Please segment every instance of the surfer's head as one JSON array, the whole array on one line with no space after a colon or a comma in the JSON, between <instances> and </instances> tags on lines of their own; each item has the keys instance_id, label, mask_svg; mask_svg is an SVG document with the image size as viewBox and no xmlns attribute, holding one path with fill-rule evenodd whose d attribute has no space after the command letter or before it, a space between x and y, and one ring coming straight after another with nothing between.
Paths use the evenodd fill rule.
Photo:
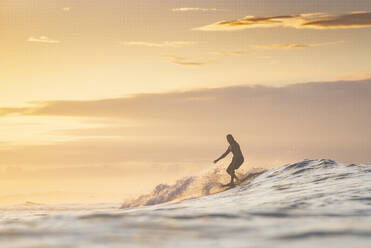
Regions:
<instances>
[{"instance_id":1,"label":"surfer's head","mask_svg":"<svg viewBox=\"0 0 371 248\"><path fill-rule=\"evenodd\" d=\"M230 134L229 133L226 137L228 142L231 144L233 141L234 143L234 139L232 135Z\"/></svg>"}]
</instances>

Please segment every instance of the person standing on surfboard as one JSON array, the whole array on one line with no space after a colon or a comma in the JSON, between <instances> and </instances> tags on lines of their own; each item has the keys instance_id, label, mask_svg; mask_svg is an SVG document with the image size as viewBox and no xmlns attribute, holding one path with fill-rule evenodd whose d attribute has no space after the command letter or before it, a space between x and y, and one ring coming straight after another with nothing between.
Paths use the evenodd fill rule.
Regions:
<instances>
[{"instance_id":1,"label":"person standing on surfboard","mask_svg":"<svg viewBox=\"0 0 371 248\"><path fill-rule=\"evenodd\" d=\"M235 174L235 170L239 168L242 164L244 162L244 158L243 156L239 145L235 140L231 134L228 134L226 137L229 144L230 144L226 152L222 154L219 158L214 161L214 163L216 163L220 160L227 156L231 151L233 155L233 156L232 160L226 171L231 176L231 180L229 184L225 185L226 186L234 186L234 178L238 179Z\"/></svg>"}]
</instances>

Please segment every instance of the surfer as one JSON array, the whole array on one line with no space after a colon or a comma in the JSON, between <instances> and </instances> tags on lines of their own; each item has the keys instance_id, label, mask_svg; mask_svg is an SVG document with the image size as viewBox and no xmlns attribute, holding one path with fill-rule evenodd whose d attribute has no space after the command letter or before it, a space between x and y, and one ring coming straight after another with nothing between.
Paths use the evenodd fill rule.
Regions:
<instances>
[{"instance_id":1,"label":"surfer","mask_svg":"<svg viewBox=\"0 0 371 248\"><path fill-rule=\"evenodd\" d=\"M240 149L240 147L231 134L228 134L226 137L229 144L230 144L226 152L222 154L219 158L214 161L214 163L216 163L220 160L227 156L231 151L233 155L233 156L232 160L226 171L231 176L231 180L229 184L225 185L226 186L234 186L234 179L235 177L238 181L239 180L235 174L235 170L239 168L242 164L244 162L244 158Z\"/></svg>"}]
</instances>

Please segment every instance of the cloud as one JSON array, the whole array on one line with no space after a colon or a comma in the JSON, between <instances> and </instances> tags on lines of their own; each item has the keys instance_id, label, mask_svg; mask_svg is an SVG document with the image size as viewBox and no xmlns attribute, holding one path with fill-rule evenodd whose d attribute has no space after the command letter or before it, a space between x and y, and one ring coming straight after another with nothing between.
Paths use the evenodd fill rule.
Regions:
<instances>
[{"instance_id":1,"label":"cloud","mask_svg":"<svg viewBox=\"0 0 371 248\"><path fill-rule=\"evenodd\" d=\"M284 49L282 50L291 49L306 48L324 46L333 45L338 44L344 42L342 41L335 41L337 42L333 42L315 43L304 44L302 43L289 43L277 44L261 45L257 45L251 46L255 49L269 50Z\"/></svg>"},{"instance_id":2,"label":"cloud","mask_svg":"<svg viewBox=\"0 0 371 248\"><path fill-rule=\"evenodd\" d=\"M371 131L369 127L371 120L369 113L371 106L371 79L362 81L305 83L279 87L257 86L241 86L152 94L140 94L117 98L80 101L48 101L36 103L31 107L23 109L0 109L1 113L40 116L94 117L103 118L110 121L106 126L97 128L64 129L56 132L62 135L76 136L78 140L55 144L29 147L19 147L12 151L10 146L4 151L0 150L1 164L25 164L30 162L47 165L58 160L61 164L118 163L125 161L187 161L200 159L207 161L219 151L223 135L230 132L235 134L244 149L248 148L249 161L267 158L285 160L295 160L316 157L326 157L353 162L370 160L369 149L371 142ZM119 121L124 123L128 120L133 122L131 126L118 125ZM114 136L118 139L106 139L107 136Z\"/></svg>"},{"instance_id":3,"label":"cloud","mask_svg":"<svg viewBox=\"0 0 371 248\"><path fill-rule=\"evenodd\" d=\"M218 11L218 9L214 8L202 8L188 7L184 7L182 8L173 8L172 11L175 12L182 12L199 11L203 12L214 11Z\"/></svg>"},{"instance_id":4,"label":"cloud","mask_svg":"<svg viewBox=\"0 0 371 248\"><path fill-rule=\"evenodd\" d=\"M210 31L229 31L242 30L252 28L262 28L285 27L300 29L335 29L358 28L366 28L371 27L371 12L352 12L345 14L338 14L314 13L293 15L273 16L263 17L249 16L239 19L233 20L221 21L208 25L196 28L193 30Z\"/></svg>"},{"instance_id":5,"label":"cloud","mask_svg":"<svg viewBox=\"0 0 371 248\"><path fill-rule=\"evenodd\" d=\"M53 44L60 43L60 41L58 40L54 40L49 38L45 36L41 36L36 38L34 37L29 37L27 41L31 42L44 43Z\"/></svg>"},{"instance_id":6,"label":"cloud","mask_svg":"<svg viewBox=\"0 0 371 248\"><path fill-rule=\"evenodd\" d=\"M129 46L134 46L153 47L157 47L161 48L162 47L166 47L177 48L184 47L196 44L198 42L190 41L172 41L156 42L152 42L134 41L129 41L127 42L121 42L122 45Z\"/></svg>"},{"instance_id":7,"label":"cloud","mask_svg":"<svg viewBox=\"0 0 371 248\"><path fill-rule=\"evenodd\" d=\"M0 108L0 118L1 116L18 115L22 115L26 114L29 109L30 108L13 108L10 107L6 108Z\"/></svg>"},{"instance_id":8,"label":"cloud","mask_svg":"<svg viewBox=\"0 0 371 248\"><path fill-rule=\"evenodd\" d=\"M38 116L102 117L107 118L135 120L148 120L152 119L177 121L182 120L195 121L201 118L209 121L218 120L220 116L215 116L213 110L217 109L228 116L235 113L235 118L259 115L262 108L283 109L275 114L280 116L285 112L293 114L293 105L297 106L310 116L314 114L320 115L321 113L326 116L330 112L334 118L337 111L353 115L354 111L347 113L345 109L351 109L354 104L358 105L363 102L362 108L367 109L371 108L371 80L362 81L313 83L296 84L280 87L252 86L240 86L210 89L204 89L181 92L176 92L157 94L140 94L119 98L84 101L53 101L35 102L33 107L17 108L0 108L0 112L3 116L11 114ZM335 112L330 110L330 106L336 108ZM339 119L345 117L340 115ZM175 57L179 60L184 59Z\"/></svg>"},{"instance_id":9,"label":"cloud","mask_svg":"<svg viewBox=\"0 0 371 248\"><path fill-rule=\"evenodd\" d=\"M206 65L207 63L202 61L194 60L190 58L174 56L164 56L164 58L169 59L172 63L185 66L199 66Z\"/></svg>"},{"instance_id":10,"label":"cloud","mask_svg":"<svg viewBox=\"0 0 371 248\"><path fill-rule=\"evenodd\" d=\"M220 56L226 56L224 57L233 56L241 56L246 54L246 51L219 51L215 52L210 52L210 54Z\"/></svg>"}]
</instances>

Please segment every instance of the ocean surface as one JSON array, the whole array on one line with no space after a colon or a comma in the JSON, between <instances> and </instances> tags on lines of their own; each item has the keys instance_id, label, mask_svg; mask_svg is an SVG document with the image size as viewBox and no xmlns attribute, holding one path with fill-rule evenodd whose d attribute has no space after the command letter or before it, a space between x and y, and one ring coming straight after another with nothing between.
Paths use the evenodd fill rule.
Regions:
<instances>
[{"instance_id":1,"label":"ocean surface","mask_svg":"<svg viewBox=\"0 0 371 248\"><path fill-rule=\"evenodd\" d=\"M307 160L282 166L275 169L240 175L242 182L237 187L226 190L220 184L218 173L212 173L203 177L191 177L180 180L174 185L161 184L154 189L152 193L118 204L62 205L42 205L28 202L22 205L2 207L0 211L0 248L23 247L44 248L67 247L191 247L273 247L277 248L306 247L366 248L371 246L371 164L343 164L327 159L320 160Z\"/></svg>"}]
</instances>

